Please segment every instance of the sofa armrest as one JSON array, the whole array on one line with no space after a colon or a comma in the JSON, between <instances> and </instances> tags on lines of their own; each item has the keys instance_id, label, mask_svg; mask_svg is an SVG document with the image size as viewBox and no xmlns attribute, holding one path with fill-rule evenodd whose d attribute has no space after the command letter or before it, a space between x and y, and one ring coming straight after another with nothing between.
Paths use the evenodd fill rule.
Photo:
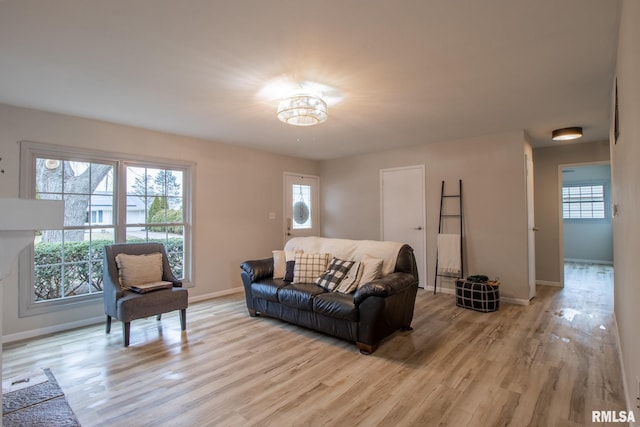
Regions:
<instances>
[{"instance_id":1,"label":"sofa armrest","mask_svg":"<svg viewBox=\"0 0 640 427\"><path fill-rule=\"evenodd\" d=\"M266 258L268 259L254 260L249 260L242 263L240 267L249 277L252 283L257 281L264 278L268 278L273 276L273 258Z\"/></svg>"},{"instance_id":2,"label":"sofa armrest","mask_svg":"<svg viewBox=\"0 0 640 427\"><path fill-rule=\"evenodd\" d=\"M365 284L357 289L354 295L354 302L358 307L367 297L372 296L387 297L404 291L412 287L417 287L417 279L411 273L398 272L394 272L382 278L374 280Z\"/></svg>"}]
</instances>

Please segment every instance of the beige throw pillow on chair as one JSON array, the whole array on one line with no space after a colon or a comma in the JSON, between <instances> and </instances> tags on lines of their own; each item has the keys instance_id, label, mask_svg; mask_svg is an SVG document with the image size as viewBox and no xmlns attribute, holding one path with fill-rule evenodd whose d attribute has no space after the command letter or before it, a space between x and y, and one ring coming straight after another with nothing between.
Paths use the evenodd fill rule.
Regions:
<instances>
[{"instance_id":1,"label":"beige throw pillow on chair","mask_svg":"<svg viewBox=\"0 0 640 427\"><path fill-rule=\"evenodd\" d=\"M117 254L115 260L118 267L119 279L121 286L127 288L147 283L153 283L162 281L163 272L162 259L162 254L158 251L157 253L139 255Z\"/></svg>"}]
</instances>

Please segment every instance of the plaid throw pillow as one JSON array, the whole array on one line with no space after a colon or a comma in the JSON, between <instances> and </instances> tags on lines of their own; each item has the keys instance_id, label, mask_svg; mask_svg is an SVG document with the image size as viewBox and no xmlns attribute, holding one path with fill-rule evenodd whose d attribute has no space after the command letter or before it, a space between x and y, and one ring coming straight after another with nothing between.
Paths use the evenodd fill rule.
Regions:
<instances>
[{"instance_id":1,"label":"plaid throw pillow","mask_svg":"<svg viewBox=\"0 0 640 427\"><path fill-rule=\"evenodd\" d=\"M347 261L333 258L327 270L319 276L315 282L318 285L329 291L333 291L347 275L354 263L354 261Z\"/></svg>"},{"instance_id":2,"label":"plaid throw pillow","mask_svg":"<svg viewBox=\"0 0 640 427\"><path fill-rule=\"evenodd\" d=\"M359 282L359 277L363 270L361 267L360 262L354 262L353 266L350 269L347 273L344 278L339 284L333 291L347 294L355 292L356 289Z\"/></svg>"},{"instance_id":3,"label":"plaid throw pillow","mask_svg":"<svg viewBox=\"0 0 640 427\"><path fill-rule=\"evenodd\" d=\"M322 274L326 270L329 259L329 253L296 253L294 272L293 283L315 283L316 278Z\"/></svg>"}]
</instances>

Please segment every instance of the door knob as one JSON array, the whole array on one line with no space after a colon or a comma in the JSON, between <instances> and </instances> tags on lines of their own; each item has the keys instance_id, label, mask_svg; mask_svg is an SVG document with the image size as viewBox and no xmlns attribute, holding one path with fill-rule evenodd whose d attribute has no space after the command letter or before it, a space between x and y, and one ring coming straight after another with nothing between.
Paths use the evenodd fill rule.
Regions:
<instances>
[{"instance_id":1,"label":"door knob","mask_svg":"<svg viewBox=\"0 0 640 427\"><path fill-rule=\"evenodd\" d=\"M421 230L424 228L421 226L417 226L419 227L415 227L414 230Z\"/></svg>"}]
</instances>

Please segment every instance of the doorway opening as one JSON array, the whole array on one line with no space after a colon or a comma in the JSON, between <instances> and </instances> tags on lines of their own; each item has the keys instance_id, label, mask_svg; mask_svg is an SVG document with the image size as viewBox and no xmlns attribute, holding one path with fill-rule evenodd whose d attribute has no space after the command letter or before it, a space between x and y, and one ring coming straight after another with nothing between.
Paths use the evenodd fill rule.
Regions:
<instances>
[{"instance_id":1,"label":"doorway opening","mask_svg":"<svg viewBox=\"0 0 640 427\"><path fill-rule=\"evenodd\" d=\"M562 284L567 287L589 286L594 283L599 283L600 279L610 278L610 282L601 283L602 287L611 289L610 293L612 298L613 268L613 237L611 183L611 171L609 162L597 162L581 164L559 165L561 206L560 213L560 255L563 268Z\"/></svg>"}]
</instances>

